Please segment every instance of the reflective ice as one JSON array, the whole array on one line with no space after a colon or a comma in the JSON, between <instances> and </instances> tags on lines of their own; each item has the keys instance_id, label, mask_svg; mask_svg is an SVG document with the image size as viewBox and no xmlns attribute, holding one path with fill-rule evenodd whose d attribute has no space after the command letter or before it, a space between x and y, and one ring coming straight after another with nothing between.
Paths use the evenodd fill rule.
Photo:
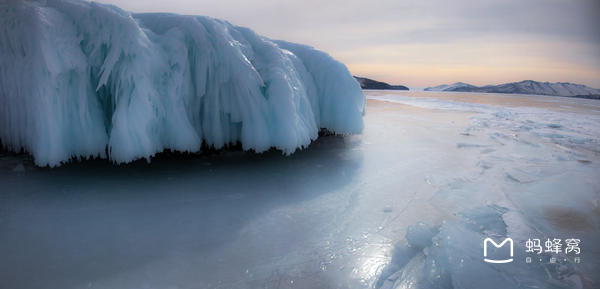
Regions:
<instances>
[{"instance_id":1,"label":"reflective ice","mask_svg":"<svg viewBox=\"0 0 600 289\"><path fill-rule=\"evenodd\" d=\"M600 107L597 101L566 98L502 95L369 91L363 135L322 137L306 149L286 157L277 152L258 154L231 151L204 155L162 155L150 164L140 161L118 167L103 161L86 161L52 169L36 168L29 157L4 153L0 161L0 279L6 288L456 288L593 288L598 287L600 208ZM568 259L552 265L546 252L526 264L525 241L529 238L574 238L581 239L581 263L574 263L574 254L562 256ZM484 237L515 239L515 262L493 265L483 262L482 247Z\"/></svg>"}]
</instances>

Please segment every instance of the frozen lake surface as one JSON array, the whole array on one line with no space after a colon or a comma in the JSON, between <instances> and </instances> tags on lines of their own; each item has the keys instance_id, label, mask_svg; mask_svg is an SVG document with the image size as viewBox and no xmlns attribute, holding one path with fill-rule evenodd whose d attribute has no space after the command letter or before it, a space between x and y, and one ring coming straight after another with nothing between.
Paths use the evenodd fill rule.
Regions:
<instances>
[{"instance_id":1,"label":"frozen lake surface","mask_svg":"<svg viewBox=\"0 0 600 289\"><path fill-rule=\"evenodd\" d=\"M323 137L304 150L287 157L275 152L261 154L230 152L198 156L161 157L147 164L143 161L116 167L103 160L78 162L54 169L36 168L28 156L3 153L0 158L0 288L103 288L110 289L153 288L164 289L187 288L530 288L598 288L600 260L600 101L542 96L416 92L366 91L368 102L363 135ZM514 262L506 264L483 263L483 241L487 236L497 240L509 237L515 241ZM544 243L547 238L563 240L562 252L526 253L528 239L537 239ZM580 254L564 252L566 239L579 239Z\"/></svg>"}]
</instances>

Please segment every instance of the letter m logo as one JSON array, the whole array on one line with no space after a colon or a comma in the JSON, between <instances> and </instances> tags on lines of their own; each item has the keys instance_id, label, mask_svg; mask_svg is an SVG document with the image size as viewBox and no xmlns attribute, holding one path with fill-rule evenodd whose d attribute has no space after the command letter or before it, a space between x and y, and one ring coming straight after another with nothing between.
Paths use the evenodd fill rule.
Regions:
<instances>
[{"instance_id":1,"label":"letter m logo","mask_svg":"<svg viewBox=\"0 0 600 289\"><path fill-rule=\"evenodd\" d=\"M511 238L507 238L499 244L490 238L486 238L484 241L484 261L490 263L508 263L513 261L514 250L513 245L513 241ZM507 243L508 243L510 248L510 258L497 260L498 259L488 259L487 256L488 248L488 244L492 244L494 247L499 248L505 245Z\"/></svg>"}]
</instances>

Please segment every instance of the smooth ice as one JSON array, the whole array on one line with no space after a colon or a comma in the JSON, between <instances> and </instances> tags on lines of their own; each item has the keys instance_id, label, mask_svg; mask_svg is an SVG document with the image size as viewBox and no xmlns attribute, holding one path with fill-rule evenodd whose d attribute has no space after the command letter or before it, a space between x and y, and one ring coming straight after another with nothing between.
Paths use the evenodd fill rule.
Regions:
<instances>
[{"instance_id":1,"label":"smooth ice","mask_svg":"<svg viewBox=\"0 0 600 289\"><path fill-rule=\"evenodd\" d=\"M344 65L323 52L308 46L265 38L247 28L235 26L225 21L208 17L170 14L131 14L114 6L74 0L51 1L0 1L0 138L3 146L18 152L23 149L33 155L36 165L53 167L74 159L107 158L116 163L125 163L142 158L148 159L161 151L197 152L203 147L218 149L233 144L239 144L246 150L261 152L275 148L288 155L310 144L322 129L339 134L360 133L362 129L365 98L358 84Z\"/></svg>"},{"instance_id":2,"label":"smooth ice","mask_svg":"<svg viewBox=\"0 0 600 289\"><path fill-rule=\"evenodd\" d=\"M37 168L28 156L3 153L0 163L0 280L5 288L103 288L110 289L151 288L477 288L597 288L600 255L599 214L600 163L599 150L600 106L597 101L568 98L501 95L370 91L363 135L321 137L307 149L287 157L277 153L223 152L205 156L162 155L148 165L144 160L116 167L105 160L84 161L51 169ZM551 265L545 252L544 261L526 265L524 241L530 238L577 238L581 240L581 263L575 264L571 254L567 263ZM515 262L500 268L482 261L482 240L487 236L498 238L508 236L515 239Z\"/></svg>"}]
</instances>

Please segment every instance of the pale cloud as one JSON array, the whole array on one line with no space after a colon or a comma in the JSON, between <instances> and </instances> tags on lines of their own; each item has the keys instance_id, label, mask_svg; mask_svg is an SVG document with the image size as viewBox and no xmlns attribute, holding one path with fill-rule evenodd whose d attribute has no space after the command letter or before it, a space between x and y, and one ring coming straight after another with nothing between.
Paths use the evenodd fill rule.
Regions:
<instances>
[{"instance_id":1,"label":"pale cloud","mask_svg":"<svg viewBox=\"0 0 600 289\"><path fill-rule=\"evenodd\" d=\"M210 16L225 19L236 25L249 27L261 34L269 37L308 44L328 52L345 63L354 74L376 78L395 83L420 87L444 82L463 81L478 84L495 83L528 79L544 81L567 81L581 83L600 88L600 0L491 0L353 1L276 1L272 0L246 1L233 0L209 1L173 0L169 1L139 0L102 0L101 2L114 4L126 10L137 12L169 12Z\"/></svg>"}]
</instances>

